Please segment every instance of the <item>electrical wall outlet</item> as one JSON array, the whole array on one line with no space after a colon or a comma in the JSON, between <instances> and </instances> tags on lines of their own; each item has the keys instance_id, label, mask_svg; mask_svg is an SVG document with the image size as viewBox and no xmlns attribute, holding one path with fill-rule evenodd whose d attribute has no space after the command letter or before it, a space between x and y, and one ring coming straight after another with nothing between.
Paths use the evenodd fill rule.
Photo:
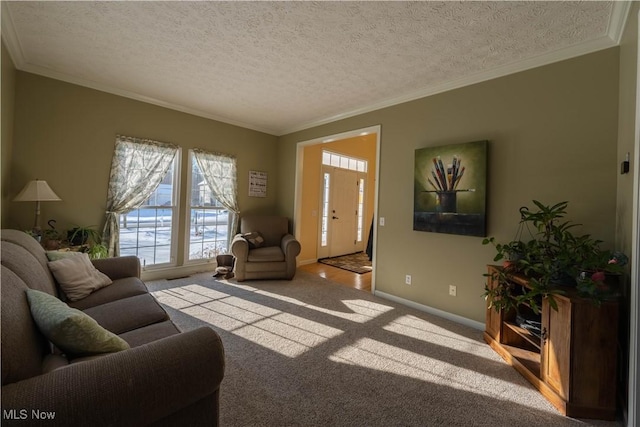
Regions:
<instances>
[{"instance_id":1,"label":"electrical wall outlet","mask_svg":"<svg viewBox=\"0 0 640 427\"><path fill-rule=\"evenodd\" d=\"M449 288L449 295L455 297L457 294L457 287L454 285L450 285Z\"/></svg>"},{"instance_id":2,"label":"electrical wall outlet","mask_svg":"<svg viewBox=\"0 0 640 427\"><path fill-rule=\"evenodd\" d=\"M385 226L385 217L380 217L379 222L380 226Z\"/></svg>"},{"instance_id":3,"label":"electrical wall outlet","mask_svg":"<svg viewBox=\"0 0 640 427\"><path fill-rule=\"evenodd\" d=\"M406 275L405 278L405 284L410 285L412 284L412 279L411 275Z\"/></svg>"}]
</instances>

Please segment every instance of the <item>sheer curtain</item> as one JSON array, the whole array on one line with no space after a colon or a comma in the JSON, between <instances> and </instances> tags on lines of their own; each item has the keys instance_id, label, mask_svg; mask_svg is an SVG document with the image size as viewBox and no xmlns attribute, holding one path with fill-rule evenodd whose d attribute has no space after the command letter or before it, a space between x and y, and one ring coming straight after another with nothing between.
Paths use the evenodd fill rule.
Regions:
<instances>
[{"instance_id":1,"label":"sheer curtain","mask_svg":"<svg viewBox=\"0 0 640 427\"><path fill-rule=\"evenodd\" d=\"M117 135L115 149L112 161L107 200L106 221L103 232L103 243L107 246L110 256L119 256L119 230L118 215L126 213L141 206L153 193L165 176L178 150L177 146L150 140Z\"/></svg>"},{"instance_id":2,"label":"sheer curtain","mask_svg":"<svg viewBox=\"0 0 640 427\"><path fill-rule=\"evenodd\" d=\"M240 211L237 202L237 183L236 160L234 156L224 154L207 152L200 149L193 149L195 159L203 175L208 186L216 198L229 212L229 220L228 249L237 229L237 224Z\"/></svg>"}]
</instances>

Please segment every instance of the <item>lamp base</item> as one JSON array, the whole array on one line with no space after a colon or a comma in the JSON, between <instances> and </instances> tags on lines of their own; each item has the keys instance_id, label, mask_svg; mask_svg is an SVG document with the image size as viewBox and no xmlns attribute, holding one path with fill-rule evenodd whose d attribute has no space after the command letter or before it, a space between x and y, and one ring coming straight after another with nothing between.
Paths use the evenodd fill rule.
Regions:
<instances>
[{"instance_id":1,"label":"lamp base","mask_svg":"<svg viewBox=\"0 0 640 427\"><path fill-rule=\"evenodd\" d=\"M40 227L34 227L33 229L32 227L31 233L32 237L33 237L39 242L41 242L42 236L42 231Z\"/></svg>"}]
</instances>

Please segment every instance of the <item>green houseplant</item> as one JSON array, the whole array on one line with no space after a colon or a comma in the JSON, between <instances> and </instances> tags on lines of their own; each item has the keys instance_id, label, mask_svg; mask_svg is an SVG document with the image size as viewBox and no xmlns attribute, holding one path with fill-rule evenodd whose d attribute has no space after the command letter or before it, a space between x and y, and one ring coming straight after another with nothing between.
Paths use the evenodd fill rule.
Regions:
<instances>
[{"instance_id":1,"label":"green houseplant","mask_svg":"<svg viewBox=\"0 0 640 427\"><path fill-rule=\"evenodd\" d=\"M565 219L568 202L562 202L551 205L546 205L534 199L535 208L521 207L520 212L521 217L518 233L515 240L505 243L499 243L492 237L483 240L483 244L493 244L497 251L493 261L507 260L494 278L499 285L491 289L485 284L485 298L489 301L489 305L499 310L512 308L517 309L520 304L528 305L535 313L539 313L541 298L547 298L551 307L556 308L554 295L563 293L569 288L576 288L581 296L592 298L595 303L599 303L611 294L611 283L606 282L607 275L620 273L627 258L622 254L613 252L601 248L602 241L593 238L589 235L579 235L574 233L574 228L580 225ZM515 286L512 279L515 274L526 276L530 286L526 289ZM526 240L521 236L525 229L527 233Z\"/></svg>"},{"instance_id":2,"label":"green houseplant","mask_svg":"<svg viewBox=\"0 0 640 427\"><path fill-rule=\"evenodd\" d=\"M91 226L82 227L78 226L67 231L67 241L69 246L79 247L79 251L87 253L91 259L107 258L108 254L108 250L106 246L102 244L102 237L100 233Z\"/></svg>"},{"instance_id":3,"label":"green houseplant","mask_svg":"<svg viewBox=\"0 0 640 427\"><path fill-rule=\"evenodd\" d=\"M42 230L42 234L41 243L45 249L50 250L56 250L60 248L64 240L64 233L61 231L55 228L56 220L49 220L47 223L49 228Z\"/></svg>"}]
</instances>

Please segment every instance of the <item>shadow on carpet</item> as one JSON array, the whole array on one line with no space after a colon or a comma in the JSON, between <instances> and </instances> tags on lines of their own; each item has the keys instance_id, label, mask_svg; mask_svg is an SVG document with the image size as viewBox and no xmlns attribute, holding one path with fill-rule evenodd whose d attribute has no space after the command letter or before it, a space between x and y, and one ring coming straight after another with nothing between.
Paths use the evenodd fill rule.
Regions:
<instances>
[{"instance_id":1,"label":"shadow on carpet","mask_svg":"<svg viewBox=\"0 0 640 427\"><path fill-rule=\"evenodd\" d=\"M353 272L360 274L367 273L372 271L372 263L369 259L367 254L363 252L336 257L319 259L318 262L321 263Z\"/></svg>"},{"instance_id":2,"label":"shadow on carpet","mask_svg":"<svg viewBox=\"0 0 640 427\"><path fill-rule=\"evenodd\" d=\"M147 282L152 295L166 308L174 322L184 331L204 326L214 329L224 342L226 367L220 391L220 425L232 427L311 427L396 426L415 427L436 426L493 427L497 426L548 427L621 426L614 422L580 421L561 416L518 372L502 360L482 339L482 332L375 296L370 293L343 286L304 271L298 271L293 280L243 281L214 279L210 272L172 281L160 280Z\"/></svg>"}]
</instances>

